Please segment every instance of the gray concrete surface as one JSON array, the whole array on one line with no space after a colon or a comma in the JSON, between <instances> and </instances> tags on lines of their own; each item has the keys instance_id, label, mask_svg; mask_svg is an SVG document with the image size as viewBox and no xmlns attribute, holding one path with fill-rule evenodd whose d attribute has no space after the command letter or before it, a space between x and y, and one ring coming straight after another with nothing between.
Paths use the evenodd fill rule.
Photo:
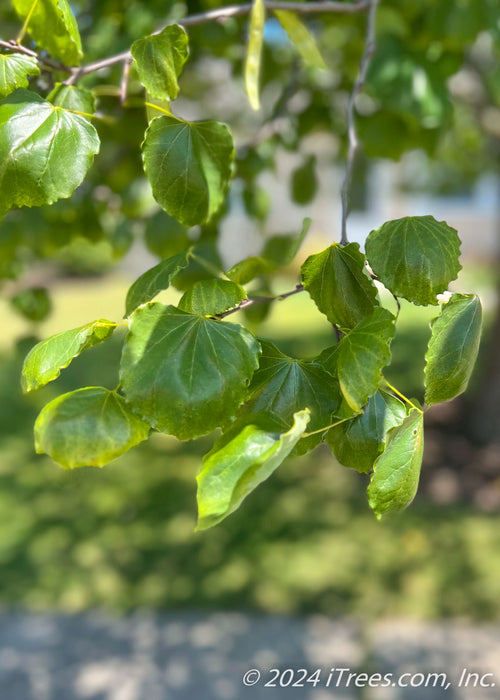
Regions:
<instances>
[{"instance_id":1,"label":"gray concrete surface","mask_svg":"<svg viewBox=\"0 0 500 700\"><path fill-rule=\"evenodd\" d=\"M137 614L117 619L97 613L73 616L51 616L4 612L0 617L0 700L244 700L285 699L316 700L361 698L369 700L405 700L449 698L455 700L487 700L500 697L500 626L472 627L455 623L425 624L386 621L365 627L350 621L328 619L323 617L291 618L258 617L234 613L206 614ZM246 688L242 676L251 669L261 672L260 681ZM467 687L458 685L464 668L470 674ZM282 671L273 684L266 686L277 674L272 668ZM346 682L348 672L360 674ZM436 686L432 674L441 673ZM412 682L421 686L411 688Z\"/></svg>"}]
</instances>

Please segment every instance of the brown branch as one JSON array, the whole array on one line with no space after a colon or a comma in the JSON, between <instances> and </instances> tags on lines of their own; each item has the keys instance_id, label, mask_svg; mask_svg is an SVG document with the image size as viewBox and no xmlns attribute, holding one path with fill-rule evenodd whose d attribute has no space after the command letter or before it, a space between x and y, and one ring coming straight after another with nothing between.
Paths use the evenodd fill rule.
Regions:
<instances>
[{"instance_id":1,"label":"brown branch","mask_svg":"<svg viewBox=\"0 0 500 700\"><path fill-rule=\"evenodd\" d=\"M347 232L347 219L349 212L348 195L358 144L358 139L355 124L355 100L362 90L365 82L367 73L376 47L376 39L375 28L376 12L379 0L368 0L369 11L367 23L365 47L360 64L358 77L350 94L346 109L347 122L348 150L344 179L341 190L342 218L341 233L341 245L346 245L348 241Z\"/></svg>"},{"instance_id":2,"label":"brown branch","mask_svg":"<svg viewBox=\"0 0 500 700\"><path fill-rule=\"evenodd\" d=\"M19 53L36 59L42 66L52 70L57 70L68 73L69 73L75 70L62 63L57 62L47 57L42 56L33 50L19 44L14 40L7 41L0 39L0 48L5 48L15 53Z\"/></svg>"},{"instance_id":3,"label":"brown branch","mask_svg":"<svg viewBox=\"0 0 500 700\"><path fill-rule=\"evenodd\" d=\"M217 314L216 318L221 319L227 316L259 303L269 303L283 300L291 296L304 291L304 286L301 284L297 284L295 289L289 292L284 293L277 296L263 296L250 298L243 301L236 307L220 314Z\"/></svg>"}]
</instances>

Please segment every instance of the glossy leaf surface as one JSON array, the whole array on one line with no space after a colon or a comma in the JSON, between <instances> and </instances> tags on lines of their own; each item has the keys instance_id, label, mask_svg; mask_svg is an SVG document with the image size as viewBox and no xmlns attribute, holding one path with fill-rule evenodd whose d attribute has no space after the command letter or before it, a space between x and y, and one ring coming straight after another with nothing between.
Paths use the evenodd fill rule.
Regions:
<instances>
[{"instance_id":1,"label":"glossy leaf surface","mask_svg":"<svg viewBox=\"0 0 500 700\"><path fill-rule=\"evenodd\" d=\"M426 355L425 380L425 402L429 405L450 400L466 390L475 365L479 347L482 323L482 312L480 300L476 295L453 294L449 301L443 305L440 316L433 320L431 324L432 333Z\"/></svg>"},{"instance_id":2,"label":"glossy leaf surface","mask_svg":"<svg viewBox=\"0 0 500 700\"><path fill-rule=\"evenodd\" d=\"M406 508L412 501L417 491L423 454L423 416L418 410L413 410L400 426L393 428L389 433L386 448L374 463L374 472L368 488L368 497L370 506L379 519L386 513L398 512Z\"/></svg>"},{"instance_id":3,"label":"glossy leaf surface","mask_svg":"<svg viewBox=\"0 0 500 700\"><path fill-rule=\"evenodd\" d=\"M107 320L101 319L80 327L62 332L52 336L35 345L28 354L24 362L21 380L23 391L28 392L39 388L60 376L60 371L69 365L73 359L86 350L108 339L113 333L117 324Z\"/></svg>"},{"instance_id":4,"label":"glossy leaf surface","mask_svg":"<svg viewBox=\"0 0 500 700\"><path fill-rule=\"evenodd\" d=\"M198 484L197 496L199 513L198 530L208 529L221 521L238 508L246 496L271 475L290 453L306 429L310 417L307 409L294 414L292 427L288 430L285 423L271 414L261 413L244 417L236 422L231 428L216 441L212 449L203 459L203 469L197 478Z\"/></svg>"},{"instance_id":5,"label":"glossy leaf surface","mask_svg":"<svg viewBox=\"0 0 500 700\"><path fill-rule=\"evenodd\" d=\"M19 54L13 53L11 54L0 54L0 99L8 95L18 88L28 88L28 76L35 76L40 74L40 72L36 58Z\"/></svg>"},{"instance_id":6,"label":"glossy leaf surface","mask_svg":"<svg viewBox=\"0 0 500 700\"><path fill-rule=\"evenodd\" d=\"M233 282L225 280L215 279L210 280L201 280L195 283L190 289L185 292L178 305L179 308L189 313L203 315L217 315L236 307L247 298L244 288Z\"/></svg>"},{"instance_id":7,"label":"glossy leaf surface","mask_svg":"<svg viewBox=\"0 0 500 700\"><path fill-rule=\"evenodd\" d=\"M61 395L43 408L35 423L35 444L37 453L46 453L62 466L70 469L83 466L94 466L101 467L120 456L134 446L148 438L151 427L131 411L122 397L102 387L88 387Z\"/></svg>"},{"instance_id":8,"label":"glossy leaf surface","mask_svg":"<svg viewBox=\"0 0 500 700\"><path fill-rule=\"evenodd\" d=\"M154 197L165 211L182 223L189 226L206 222L221 206L229 184L234 153L234 146L230 131L224 124L215 121L197 122L188 122L166 115L152 120L147 130L142 148L145 171L152 187Z\"/></svg>"},{"instance_id":9,"label":"glossy leaf surface","mask_svg":"<svg viewBox=\"0 0 500 700\"><path fill-rule=\"evenodd\" d=\"M260 347L252 335L241 326L209 319L158 303L150 303L139 308L131 317L130 328L124 344L120 372L123 392L135 410L156 429L174 435L180 439L190 439L207 433L224 423L234 415L245 394L249 382L257 366Z\"/></svg>"},{"instance_id":10,"label":"glossy leaf surface","mask_svg":"<svg viewBox=\"0 0 500 700\"><path fill-rule=\"evenodd\" d=\"M382 283L395 295L406 299L418 305L438 304L436 295L446 290L450 282L456 278L461 267L459 263L460 241L456 231L444 222L438 222L431 216L414 216L386 222L378 229L371 232L366 240L366 255L373 270Z\"/></svg>"}]
</instances>

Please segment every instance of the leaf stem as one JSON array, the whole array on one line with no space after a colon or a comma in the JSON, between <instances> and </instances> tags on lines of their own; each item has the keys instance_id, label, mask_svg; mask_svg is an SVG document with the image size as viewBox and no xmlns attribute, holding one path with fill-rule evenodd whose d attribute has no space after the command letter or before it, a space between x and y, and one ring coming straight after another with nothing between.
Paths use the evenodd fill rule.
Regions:
<instances>
[{"instance_id":1,"label":"leaf stem","mask_svg":"<svg viewBox=\"0 0 500 700\"><path fill-rule=\"evenodd\" d=\"M388 388L400 398L414 409L418 411L419 413L423 415L423 411L418 407L409 399L397 389L392 385L384 378L383 380L387 388Z\"/></svg>"},{"instance_id":2,"label":"leaf stem","mask_svg":"<svg viewBox=\"0 0 500 700\"><path fill-rule=\"evenodd\" d=\"M163 113L169 116L173 116L171 112L160 106L150 102L146 102L144 103L146 107L154 109Z\"/></svg>"},{"instance_id":3,"label":"leaf stem","mask_svg":"<svg viewBox=\"0 0 500 700\"><path fill-rule=\"evenodd\" d=\"M275 296L270 296L254 297L243 301L236 307L227 311L217 315L217 318L221 319L227 316L259 303L270 303L276 301L281 301L291 296L304 291L304 288L302 284L297 284L295 289L291 291Z\"/></svg>"},{"instance_id":4,"label":"leaf stem","mask_svg":"<svg viewBox=\"0 0 500 700\"><path fill-rule=\"evenodd\" d=\"M319 433L323 433L334 427L351 419L354 416L350 416L352 417L345 418L319 429L308 433L304 433L302 437L302 438L306 438Z\"/></svg>"}]
</instances>

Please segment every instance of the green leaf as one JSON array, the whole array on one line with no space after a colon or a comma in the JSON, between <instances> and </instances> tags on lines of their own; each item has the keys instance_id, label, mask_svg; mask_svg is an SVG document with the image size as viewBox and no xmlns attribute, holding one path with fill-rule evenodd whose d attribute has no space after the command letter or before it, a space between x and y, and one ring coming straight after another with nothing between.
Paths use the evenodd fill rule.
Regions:
<instances>
[{"instance_id":1,"label":"green leaf","mask_svg":"<svg viewBox=\"0 0 500 700\"><path fill-rule=\"evenodd\" d=\"M224 423L233 416L244 397L248 385L257 366L260 347L254 337L241 326L188 314L177 308L156 302L138 308L131 318L130 329L125 341L120 370L123 392L135 411L139 413L157 430L172 434L181 439L190 439L207 433Z\"/></svg>"},{"instance_id":2,"label":"green leaf","mask_svg":"<svg viewBox=\"0 0 500 700\"><path fill-rule=\"evenodd\" d=\"M450 299L441 309L441 315L434 319L431 324L432 334L430 339L426 356L425 379L425 402L429 405L450 400L465 391L474 367L479 349L482 321L482 312L480 300L476 295L453 294Z\"/></svg>"},{"instance_id":3,"label":"green leaf","mask_svg":"<svg viewBox=\"0 0 500 700\"><path fill-rule=\"evenodd\" d=\"M197 282L189 289L185 293L178 304L178 308L189 313L213 316L223 313L240 305L247 297L244 288L237 284L226 280L213 279L211 280L202 280Z\"/></svg>"},{"instance_id":4,"label":"green leaf","mask_svg":"<svg viewBox=\"0 0 500 700\"><path fill-rule=\"evenodd\" d=\"M171 257L186 250L190 244L190 240L187 234L186 228L175 219L169 216L163 211L159 211L149 219L147 223L145 235L145 241L148 248L154 254L163 259Z\"/></svg>"},{"instance_id":5,"label":"green leaf","mask_svg":"<svg viewBox=\"0 0 500 700\"><path fill-rule=\"evenodd\" d=\"M8 95L18 88L24 88L28 87L28 76L35 76L40 74L38 63L36 58L15 53L11 54L0 54L0 99Z\"/></svg>"},{"instance_id":6,"label":"green leaf","mask_svg":"<svg viewBox=\"0 0 500 700\"><path fill-rule=\"evenodd\" d=\"M94 466L101 467L125 453L134 446L148 438L151 427L132 412L122 397L113 392L101 387L87 387L61 395L43 408L35 423L35 445L37 453L46 453L62 466L68 469L84 466Z\"/></svg>"},{"instance_id":7,"label":"green leaf","mask_svg":"<svg viewBox=\"0 0 500 700\"><path fill-rule=\"evenodd\" d=\"M165 115L152 120L146 132L142 148L143 152L144 169L152 187L154 197L166 212L187 226L200 224L211 218L222 204L229 183L234 155L234 146L231 134L226 125L215 121L189 122L170 116Z\"/></svg>"},{"instance_id":8,"label":"green leaf","mask_svg":"<svg viewBox=\"0 0 500 700\"><path fill-rule=\"evenodd\" d=\"M374 310L371 316L364 318L353 330L346 334L334 348L323 351L317 360L332 374L338 377L341 390L348 404L353 411L358 412L364 407L370 397L377 391L382 375L382 370L391 360L390 344L395 332L395 318L390 312L380 307Z\"/></svg>"},{"instance_id":9,"label":"green leaf","mask_svg":"<svg viewBox=\"0 0 500 700\"><path fill-rule=\"evenodd\" d=\"M291 182L291 192L293 201L300 205L305 205L312 201L317 193L318 183L316 176L316 157L311 155L292 173Z\"/></svg>"},{"instance_id":10,"label":"green leaf","mask_svg":"<svg viewBox=\"0 0 500 700\"><path fill-rule=\"evenodd\" d=\"M404 404L398 399L384 391L377 391L369 400L362 413L355 417L330 429L325 437L325 441L331 448L338 461L345 466L353 468L362 473L369 473L373 467L374 462L385 446L387 432L394 427L402 423L406 416L406 410Z\"/></svg>"},{"instance_id":11,"label":"green leaf","mask_svg":"<svg viewBox=\"0 0 500 700\"><path fill-rule=\"evenodd\" d=\"M78 65L83 55L80 35L76 21L71 11L68 0L13 0L14 9L23 20L28 19L27 30L40 48L46 49L52 57L58 58L68 65Z\"/></svg>"},{"instance_id":12,"label":"green leaf","mask_svg":"<svg viewBox=\"0 0 500 700\"><path fill-rule=\"evenodd\" d=\"M311 219L305 217L300 233L292 235L278 235L270 237L265 244L262 253L258 256L253 256L245 259L234 265L226 274L231 280L239 284L246 284L259 275L271 273L280 267L289 265L295 257L309 229L311 223Z\"/></svg>"},{"instance_id":13,"label":"green leaf","mask_svg":"<svg viewBox=\"0 0 500 700\"><path fill-rule=\"evenodd\" d=\"M99 140L96 130L84 117L67 111L44 100L36 94L20 88L3 100L0 105L0 217L13 207L51 204L59 199L70 197L76 188L83 180L99 148Z\"/></svg>"},{"instance_id":14,"label":"green leaf","mask_svg":"<svg viewBox=\"0 0 500 700\"><path fill-rule=\"evenodd\" d=\"M117 324L104 319L100 319L83 326L62 332L42 341L33 347L26 357L23 365L21 382L23 391L28 392L35 390L54 380L60 375L60 371L68 366L72 360L86 350L108 339L113 333Z\"/></svg>"},{"instance_id":15,"label":"green leaf","mask_svg":"<svg viewBox=\"0 0 500 700\"><path fill-rule=\"evenodd\" d=\"M67 86L58 82L47 98L48 101L55 105L70 111L80 112L92 115L95 111L95 96L91 91L73 86Z\"/></svg>"},{"instance_id":16,"label":"green leaf","mask_svg":"<svg viewBox=\"0 0 500 700\"><path fill-rule=\"evenodd\" d=\"M374 463L374 473L368 487L368 497L370 506L379 520L385 513L402 511L412 502L417 490L423 454L423 413L413 409L400 426L394 428L389 432L386 448Z\"/></svg>"},{"instance_id":17,"label":"green leaf","mask_svg":"<svg viewBox=\"0 0 500 700\"><path fill-rule=\"evenodd\" d=\"M371 314L374 308L378 305L376 288L365 270L365 259L357 243L351 243L345 246L335 243L325 250L306 259L301 269L303 284L320 311L326 315L329 320L342 330L350 330L362 319Z\"/></svg>"},{"instance_id":18,"label":"green leaf","mask_svg":"<svg viewBox=\"0 0 500 700\"><path fill-rule=\"evenodd\" d=\"M261 413L244 417L236 422L231 428L216 441L212 449L203 459L203 468L197 479L198 485L197 496L199 515L197 531L207 529L219 523L238 508L247 495L271 475L290 453L304 432L309 420L309 412L304 410L294 414L292 427L288 430L286 424L271 414Z\"/></svg>"},{"instance_id":19,"label":"green leaf","mask_svg":"<svg viewBox=\"0 0 500 700\"><path fill-rule=\"evenodd\" d=\"M265 8L263 0L253 0L253 4L250 17L250 25L246 59L245 66L245 86L247 94L251 107L255 110L260 109L259 88L263 42L263 36L266 14Z\"/></svg>"},{"instance_id":20,"label":"green leaf","mask_svg":"<svg viewBox=\"0 0 500 700\"><path fill-rule=\"evenodd\" d=\"M172 279L181 271L187 267L190 255L188 250L176 255L161 262L141 275L131 286L127 292L126 303L126 317L130 316L133 311L143 304L149 301L162 291L167 289L172 282Z\"/></svg>"},{"instance_id":21,"label":"green leaf","mask_svg":"<svg viewBox=\"0 0 500 700\"><path fill-rule=\"evenodd\" d=\"M406 299L418 305L438 304L436 295L446 290L450 282L456 278L461 266L459 262L460 240L456 231L444 222L438 222L431 216L415 216L386 222L378 229L371 232L366 240L366 254L371 267L382 283L395 295Z\"/></svg>"},{"instance_id":22,"label":"green leaf","mask_svg":"<svg viewBox=\"0 0 500 700\"><path fill-rule=\"evenodd\" d=\"M50 314L52 307L50 297L46 288L39 287L36 287L23 290L11 298L11 303L13 307L27 319L36 322L42 321Z\"/></svg>"},{"instance_id":23,"label":"green leaf","mask_svg":"<svg viewBox=\"0 0 500 700\"><path fill-rule=\"evenodd\" d=\"M288 424L297 410L307 407L311 414L310 432L316 431L331 424L333 416L339 407L341 399L338 382L320 365L313 362L293 359L284 354L270 342L262 342L262 355L260 359L259 368L255 374L249 389L249 400L244 409L253 412L272 411ZM320 443L323 435L318 433L300 441L295 450L296 454L304 454Z\"/></svg>"},{"instance_id":24,"label":"green leaf","mask_svg":"<svg viewBox=\"0 0 500 700\"><path fill-rule=\"evenodd\" d=\"M323 69L328 69L320 52L315 39L306 26L297 16L294 12L279 10L274 11L281 25L288 35L291 41L306 64L314 68Z\"/></svg>"},{"instance_id":25,"label":"green leaf","mask_svg":"<svg viewBox=\"0 0 500 700\"><path fill-rule=\"evenodd\" d=\"M140 81L152 97L162 100L176 100L179 90L177 79L180 75L189 53L188 46L188 38L185 31L181 26L174 24L164 28L161 32L136 41L131 45L131 52L135 61Z\"/></svg>"}]
</instances>

